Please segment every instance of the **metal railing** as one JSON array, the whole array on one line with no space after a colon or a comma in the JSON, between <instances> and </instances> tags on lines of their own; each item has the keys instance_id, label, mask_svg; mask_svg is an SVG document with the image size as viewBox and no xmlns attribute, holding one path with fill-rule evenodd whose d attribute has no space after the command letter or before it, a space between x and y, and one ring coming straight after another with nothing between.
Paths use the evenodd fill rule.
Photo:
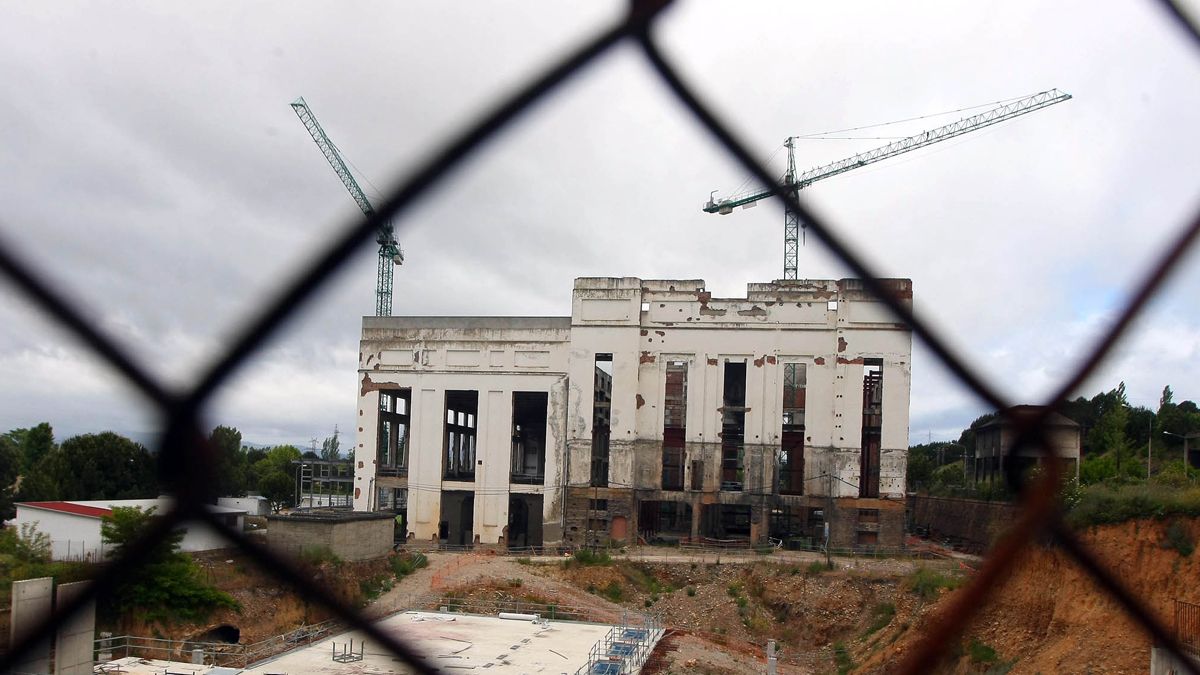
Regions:
<instances>
[{"instance_id":1,"label":"metal railing","mask_svg":"<svg viewBox=\"0 0 1200 675\"><path fill-rule=\"evenodd\" d=\"M778 184L776 175L758 159L661 50L655 31L671 1L665 0L632 0L627 13L607 24L445 140L441 147L411 169L406 180L380 200L373 216L353 218L240 329L230 334L226 351L187 386L178 386L159 376L146 363L103 332L81 303L56 289L51 268L37 266L8 241L0 241L0 272L17 292L81 342L145 398L153 414L164 421L158 453L161 471L177 501L143 539L127 548L119 561L102 569L89 590L59 608L0 659L0 673L12 670L34 646L48 640L60 624L89 604L104 589L137 575L157 544L185 521L200 520L215 528L283 582L303 590L307 599L323 606L378 645L389 650L419 673L437 672L405 639L384 632L356 609L339 600L330 589L312 582L295 563L226 525L202 506L213 499L217 450L205 436L202 415L218 390L280 331L285 321L309 305L356 249L371 245L377 232L389 223L405 227L415 204L436 185L444 185L452 171L479 155L475 151L508 130L537 103L550 97L566 83L624 44L638 50L658 82L718 144L761 185L774 187L774 194L873 296L889 308L896 321L906 324L942 366L989 408L1003 411L1012 403L926 321L915 316L880 279L873 266L848 243L842 231ZM1029 487L1011 477L1012 490L1021 494L1021 511L1007 535L998 541L974 578L928 626L919 643L907 653L898 673L927 673L979 612L1024 548L1048 536L1152 638L1182 659L1183 648L1175 634L1064 523L1055 498L1058 470L1052 466L1045 477ZM1091 348L1078 350L1087 356L1048 399L1045 413L1019 422L1014 447L1040 450L1047 447L1047 420L1058 404L1078 389L1129 330L1200 235L1200 216L1193 215L1172 237L1130 292L1129 299L1103 336ZM1164 0L1165 12L1195 47L1200 47L1200 33L1181 9Z\"/></svg>"},{"instance_id":2,"label":"metal railing","mask_svg":"<svg viewBox=\"0 0 1200 675\"><path fill-rule=\"evenodd\" d=\"M319 623L300 627L283 634L249 644L166 639L125 635L99 638L95 642L95 652L97 659L102 661L133 657L162 660L191 662L195 650L200 650L206 665L243 668L291 649L317 641L335 632L343 626L336 619Z\"/></svg>"},{"instance_id":3,"label":"metal railing","mask_svg":"<svg viewBox=\"0 0 1200 675\"><path fill-rule=\"evenodd\" d=\"M1174 609L1174 622L1175 636L1181 646L1195 656L1200 657L1200 604L1191 603L1176 599Z\"/></svg>"},{"instance_id":4,"label":"metal railing","mask_svg":"<svg viewBox=\"0 0 1200 675\"><path fill-rule=\"evenodd\" d=\"M636 672L645 663L657 642L664 635L661 618L651 614L625 613L618 624L614 626L589 650L588 661L576 671L574 675L625 675Z\"/></svg>"}]
</instances>

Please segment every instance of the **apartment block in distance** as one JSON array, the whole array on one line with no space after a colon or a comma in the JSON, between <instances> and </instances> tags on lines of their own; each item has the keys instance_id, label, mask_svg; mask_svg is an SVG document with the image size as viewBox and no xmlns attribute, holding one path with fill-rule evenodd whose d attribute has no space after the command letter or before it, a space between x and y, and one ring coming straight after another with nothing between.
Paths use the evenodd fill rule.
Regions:
<instances>
[{"instance_id":1,"label":"apartment block in distance","mask_svg":"<svg viewBox=\"0 0 1200 675\"><path fill-rule=\"evenodd\" d=\"M359 422L355 453L355 509L395 511L413 543L520 547L713 539L818 543L827 535L836 547L897 547L902 545L912 334L854 279L781 281L749 285L745 298L713 298L701 280L645 280L634 278L577 278L569 317L364 317L360 357ZM911 281L891 278L884 285L901 303L911 304Z\"/></svg>"}]
</instances>

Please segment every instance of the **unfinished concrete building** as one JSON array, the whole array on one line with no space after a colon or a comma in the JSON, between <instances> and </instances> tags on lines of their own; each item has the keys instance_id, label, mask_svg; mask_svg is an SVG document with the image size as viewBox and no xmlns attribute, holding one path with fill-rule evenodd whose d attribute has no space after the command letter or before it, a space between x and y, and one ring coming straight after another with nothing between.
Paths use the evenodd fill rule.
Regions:
<instances>
[{"instance_id":1,"label":"unfinished concrete building","mask_svg":"<svg viewBox=\"0 0 1200 675\"><path fill-rule=\"evenodd\" d=\"M750 285L745 298L713 299L701 280L643 280L635 278L577 278L570 317L365 317L360 358L359 428L356 446L355 509L392 510L404 516L410 538L446 544L552 545L707 538L715 539L820 541L827 527L834 546L900 546L902 539L912 335L853 279L785 281ZM911 303L911 281L896 279L884 283L903 303Z\"/></svg>"},{"instance_id":2,"label":"unfinished concrete building","mask_svg":"<svg viewBox=\"0 0 1200 675\"><path fill-rule=\"evenodd\" d=\"M1058 463L1061 476L1066 479L1079 477L1082 434L1080 424L1052 410L1044 423L1047 433L1047 456L1043 456L1043 447L1014 447L1022 422L1028 422L1045 412L1045 406L1019 405L1007 409L994 419L980 426L976 432L976 446L974 450L972 478L976 484L1004 481L1006 472L1011 469L1022 475L1037 467L1044 467L1050 460Z\"/></svg>"}]
</instances>

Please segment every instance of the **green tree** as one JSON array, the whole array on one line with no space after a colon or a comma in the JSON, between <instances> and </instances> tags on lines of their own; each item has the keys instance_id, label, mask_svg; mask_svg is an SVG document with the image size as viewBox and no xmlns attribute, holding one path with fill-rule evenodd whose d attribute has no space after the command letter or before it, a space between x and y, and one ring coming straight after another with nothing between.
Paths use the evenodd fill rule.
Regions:
<instances>
[{"instance_id":1,"label":"green tree","mask_svg":"<svg viewBox=\"0 0 1200 675\"><path fill-rule=\"evenodd\" d=\"M202 621L214 610L222 608L240 609L238 603L230 596L204 583L200 577L200 570L190 556L177 550L184 535L182 529L171 532L157 542L135 573L105 591L100 605L115 618L138 613L151 620L168 622L177 618L186 621ZM111 545L110 556L119 557L148 533L156 518L152 509L146 511L136 508L118 507L102 519L101 532L103 540Z\"/></svg>"},{"instance_id":2,"label":"green tree","mask_svg":"<svg viewBox=\"0 0 1200 675\"><path fill-rule=\"evenodd\" d=\"M295 492L295 462L301 460L301 453L295 446L284 445L271 448L260 460L255 463L253 472L256 477L256 484L259 494L268 499L276 513L285 506L294 506Z\"/></svg>"},{"instance_id":3,"label":"green tree","mask_svg":"<svg viewBox=\"0 0 1200 675\"><path fill-rule=\"evenodd\" d=\"M53 433L51 425L47 423L42 423L30 428L20 428L9 431L6 435L9 440L16 444L19 451L19 461L20 473L26 473L35 467L54 447Z\"/></svg>"},{"instance_id":4,"label":"green tree","mask_svg":"<svg viewBox=\"0 0 1200 675\"><path fill-rule=\"evenodd\" d=\"M295 505L295 482L291 476L281 471L271 471L261 478L259 484L259 493L266 498L273 512L278 513L282 508Z\"/></svg>"},{"instance_id":5,"label":"green tree","mask_svg":"<svg viewBox=\"0 0 1200 675\"><path fill-rule=\"evenodd\" d=\"M320 455L321 459L331 461L340 460L340 448L339 433L336 426L333 435L324 439Z\"/></svg>"},{"instance_id":6,"label":"green tree","mask_svg":"<svg viewBox=\"0 0 1200 675\"><path fill-rule=\"evenodd\" d=\"M0 522L11 519L15 516L15 510L13 506L14 486L19 474L20 455L18 445L6 436L0 436Z\"/></svg>"},{"instance_id":7,"label":"green tree","mask_svg":"<svg viewBox=\"0 0 1200 675\"><path fill-rule=\"evenodd\" d=\"M1090 454L1112 454L1115 459L1117 474L1121 473L1122 460L1129 452L1131 445L1126 434L1129 418L1129 407L1126 400L1124 381L1117 388L1104 394L1097 395L1099 402L1100 415L1093 428L1088 432L1087 443Z\"/></svg>"},{"instance_id":8,"label":"green tree","mask_svg":"<svg viewBox=\"0 0 1200 675\"><path fill-rule=\"evenodd\" d=\"M216 426L211 433L209 440L216 450L216 479L217 483L214 487L215 494L220 497L244 496L247 488L247 467L242 444L242 433L234 427Z\"/></svg>"},{"instance_id":9,"label":"green tree","mask_svg":"<svg viewBox=\"0 0 1200 675\"><path fill-rule=\"evenodd\" d=\"M70 438L44 456L22 481L18 496L21 501L58 500L87 500L149 498L157 496L159 489L156 478L154 460L144 446L111 432L87 434Z\"/></svg>"}]
</instances>

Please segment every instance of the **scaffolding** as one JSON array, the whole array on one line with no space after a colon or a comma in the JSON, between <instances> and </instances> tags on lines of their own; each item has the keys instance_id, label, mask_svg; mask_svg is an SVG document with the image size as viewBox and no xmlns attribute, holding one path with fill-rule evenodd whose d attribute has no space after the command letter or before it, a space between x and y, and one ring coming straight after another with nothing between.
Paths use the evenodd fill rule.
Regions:
<instances>
[{"instance_id":1,"label":"scaffolding","mask_svg":"<svg viewBox=\"0 0 1200 675\"><path fill-rule=\"evenodd\" d=\"M574 675L629 675L638 672L648 659L655 645L664 633L661 617L651 614L627 613L622 614L620 623L614 626L590 649L587 663L576 671Z\"/></svg>"},{"instance_id":2,"label":"scaffolding","mask_svg":"<svg viewBox=\"0 0 1200 675\"><path fill-rule=\"evenodd\" d=\"M353 491L354 469L352 460L333 460L304 459L292 462L297 465L296 477L296 504L298 508L326 508L349 509L353 504Z\"/></svg>"}]
</instances>

